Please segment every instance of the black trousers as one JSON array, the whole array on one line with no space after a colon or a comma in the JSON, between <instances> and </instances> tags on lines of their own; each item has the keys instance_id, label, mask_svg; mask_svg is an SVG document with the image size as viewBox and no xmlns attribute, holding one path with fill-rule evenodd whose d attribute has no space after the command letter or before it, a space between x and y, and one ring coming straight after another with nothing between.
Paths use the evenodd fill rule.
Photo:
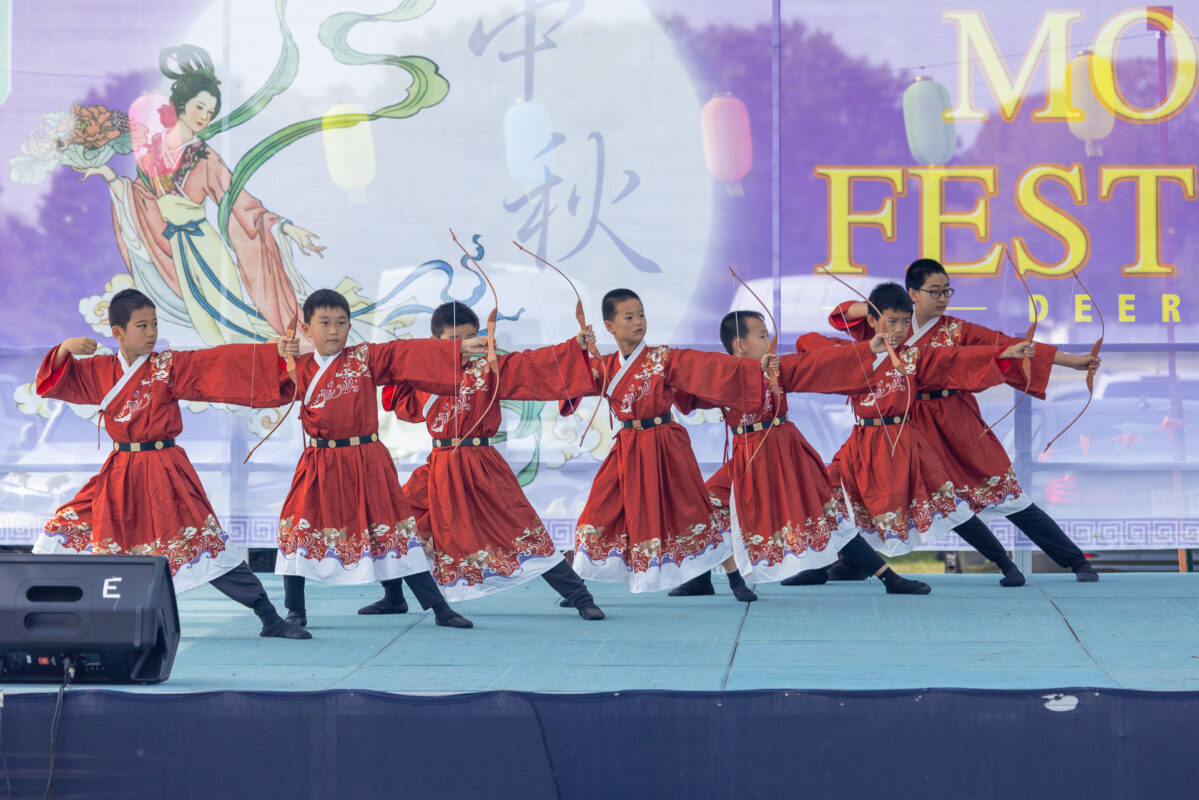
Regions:
<instances>
[{"instance_id":1,"label":"black trousers","mask_svg":"<svg viewBox=\"0 0 1199 800\"><path fill-rule=\"evenodd\" d=\"M445 601L429 571L380 582L387 595L402 599L402 585L406 581L422 608L428 610ZM305 587L305 577L288 575L283 578L285 593L285 605L290 612L306 612Z\"/></svg>"},{"instance_id":2,"label":"black trousers","mask_svg":"<svg viewBox=\"0 0 1199 800\"><path fill-rule=\"evenodd\" d=\"M879 555L858 533L850 540L846 544L839 552L843 562L862 571L873 575L886 565L885 561Z\"/></svg>"},{"instance_id":3,"label":"black trousers","mask_svg":"<svg viewBox=\"0 0 1199 800\"><path fill-rule=\"evenodd\" d=\"M1002 568L1007 566L1011 562L1004 547L978 516L972 516L969 520L954 528L955 532L969 545Z\"/></svg>"},{"instance_id":4,"label":"black trousers","mask_svg":"<svg viewBox=\"0 0 1199 800\"><path fill-rule=\"evenodd\" d=\"M1060 567L1072 568L1086 562L1085 555L1068 537L1058 524L1041 509L1034 504L1021 511L1008 515L1007 518Z\"/></svg>"},{"instance_id":5,"label":"black trousers","mask_svg":"<svg viewBox=\"0 0 1199 800\"><path fill-rule=\"evenodd\" d=\"M238 566L210 582L213 587L234 601L252 609L264 624L279 620L279 616L274 605L270 600L262 583L243 560Z\"/></svg>"},{"instance_id":6,"label":"black trousers","mask_svg":"<svg viewBox=\"0 0 1199 800\"><path fill-rule=\"evenodd\" d=\"M541 577L573 607L577 609L594 603L593 597L587 588L583 580L579 577L570 564L563 560L553 568L543 573Z\"/></svg>"}]
</instances>

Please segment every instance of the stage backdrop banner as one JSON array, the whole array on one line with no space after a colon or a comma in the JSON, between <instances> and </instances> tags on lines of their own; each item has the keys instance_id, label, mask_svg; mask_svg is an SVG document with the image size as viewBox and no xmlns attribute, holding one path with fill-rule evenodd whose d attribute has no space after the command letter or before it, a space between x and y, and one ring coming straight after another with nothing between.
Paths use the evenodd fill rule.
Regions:
<instances>
[{"instance_id":1,"label":"stage backdrop banner","mask_svg":"<svg viewBox=\"0 0 1199 800\"><path fill-rule=\"evenodd\" d=\"M727 272L733 264L777 319L784 353L804 331L828 331L828 312L852 295L825 270L864 291L924 256L943 261L957 290L948 313L1019 336L1036 320L1038 338L1081 354L1103 338L1103 367L1089 392L1082 372L1056 369L1045 401L1026 400L997 427L1029 492L1086 549L1199 547L1199 363L1199 219L1196 166L1199 155L1199 12L1191 5L1149 7L1091 0L1060 8L1024 0L967 4L742 0L370 0L342 3L69 0L19 4L0 1L0 236L7 336L0 344L0 544L28 544L107 455L95 449L97 410L38 398L31 382L44 353L68 336L92 335L113 352L106 305L116 291L135 286L156 300L162 339L177 349L266 340L283 332L292 312L314 288L335 288L350 300L355 342L427 336L434 307L458 299L485 315L498 304L497 341L508 351L563 341L576 331L572 287L513 243L557 264L578 288L603 350L615 347L601 326L600 299L609 288L630 287L645 300L651 343L719 350L718 321L728 310L762 308ZM241 546L274 547L278 513L303 441L293 418L243 467L243 457L280 413L188 403L182 439L232 539ZM559 417L555 403L506 402L502 451L562 548L613 436L611 420L588 400L574 417ZM791 416L827 461L848 435L853 420L842 397L796 396ZM430 447L423 428L386 420L381 431L404 476L423 462ZM683 418L705 475L723 461L724 430L715 412ZM1021 393L999 388L979 397L986 420L999 419ZM451 240L452 227L495 283L496 299ZM1090 400L1085 414L1047 453L1042 451ZM1011 547L1028 545L1003 524L996 529ZM207 99L200 112L182 105L191 95Z\"/></svg>"}]
</instances>

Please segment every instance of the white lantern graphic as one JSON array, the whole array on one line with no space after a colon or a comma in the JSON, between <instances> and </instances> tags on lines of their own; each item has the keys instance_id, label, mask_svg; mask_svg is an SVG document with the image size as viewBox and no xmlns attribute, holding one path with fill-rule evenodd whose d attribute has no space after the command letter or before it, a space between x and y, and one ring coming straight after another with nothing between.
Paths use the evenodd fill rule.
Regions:
<instances>
[{"instance_id":1,"label":"white lantern graphic","mask_svg":"<svg viewBox=\"0 0 1199 800\"><path fill-rule=\"evenodd\" d=\"M1087 157L1102 156L1102 146L1100 142L1112 132L1116 118L1100 101L1093 89L1091 78L1097 57L1089 50L1084 50L1070 62L1068 74L1068 90L1069 105L1082 111L1084 116L1081 120L1069 120L1068 125L1072 135L1084 142Z\"/></svg>"}]
</instances>

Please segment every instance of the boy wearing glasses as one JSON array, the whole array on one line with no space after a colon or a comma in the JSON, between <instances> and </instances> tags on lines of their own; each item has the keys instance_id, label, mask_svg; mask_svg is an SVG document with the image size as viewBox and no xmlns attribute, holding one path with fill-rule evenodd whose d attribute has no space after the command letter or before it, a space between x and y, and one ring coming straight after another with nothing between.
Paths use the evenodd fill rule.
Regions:
<instances>
[{"instance_id":1,"label":"boy wearing glasses","mask_svg":"<svg viewBox=\"0 0 1199 800\"><path fill-rule=\"evenodd\" d=\"M988 429L972 393L947 389L926 388L913 406L913 424L920 430L922 443L934 448L962 498L983 520L1006 517L1060 566L1072 569L1078 581L1089 582L1099 578L1081 551L1045 512L1034 504L1018 483L1011 462L998 438ZM905 344L938 347L979 345L1007 347L1023 340L944 313L954 292L944 267L934 259L919 259L906 268L905 285L914 307L912 331ZM1101 360L1090 355L1070 355L1044 343L1028 348L1030 374L1027 379L1019 369L1007 372L1005 382L1042 400L1053 364L1080 370L1096 370ZM831 326L861 340L869 340L874 332L866 325L867 303L859 302L842 303L828 318ZM992 536L990 541L967 541L993 561L1007 560L1001 544ZM1023 584L1022 575L1018 583L1005 571L1006 586Z\"/></svg>"}]
</instances>

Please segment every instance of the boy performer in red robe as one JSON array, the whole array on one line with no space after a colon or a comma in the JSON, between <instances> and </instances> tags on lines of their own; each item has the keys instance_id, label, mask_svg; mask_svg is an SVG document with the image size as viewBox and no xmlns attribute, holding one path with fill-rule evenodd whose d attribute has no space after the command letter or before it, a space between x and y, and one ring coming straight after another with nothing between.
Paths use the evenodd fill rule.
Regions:
<instances>
[{"instance_id":1,"label":"boy performer in red robe","mask_svg":"<svg viewBox=\"0 0 1199 800\"><path fill-rule=\"evenodd\" d=\"M762 374L772 357L763 357L761 364L727 355L660 346L651 348L645 344L646 317L640 298L628 289L616 289L605 294L602 307L605 327L613 336L620 351L605 358L610 410L622 424L609 453L601 465L577 524L574 568L583 579L627 583L632 592L668 590L710 570L732 555L726 532L710 503L685 429L672 419L671 408L675 391L681 391L718 406L753 410L761 406ZM744 590L746 600L755 599L736 569L728 574L733 591Z\"/></svg>"},{"instance_id":2,"label":"boy performer in red robe","mask_svg":"<svg viewBox=\"0 0 1199 800\"><path fill-rule=\"evenodd\" d=\"M502 422L498 400L565 400L593 390L586 348L595 336L589 331L555 346L499 355L499 375L492 374L485 360L477 360L464 370L461 383L453 392L429 393L408 382L384 388L383 406L407 422L424 422L434 443L428 461L414 472L404 488L417 516L419 533L432 547L434 575L451 601L464 600L499 591L541 576L586 621L605 618L584 583L557 550L502 454L491 446ZM436 308L430 323L434 339L449 340L477 337L479 318L464 304L452 301ZM378 604L381 614L402 600L398 582L384 582L385 596Z\"/></svg>"},{"instance_id":3,"label":"boy performer in red robe","mask_svg":"<svg viewBox=\"0 0 1199 800\"><path fill-rule=\"evenodd\" d=\"M811 354L782 356L778 380L782 392L778 400L767 390L760 408L750 413L729 408L721 409L733 436L732 457L705 483L714 507L730 517L737 568L757 582L781 581L801 570L813 570L835 562L840 551L853 555L881 580L889 594L927 594L932 590L926 583L902 577L890 569L858 533L847 513L840 483L832 481L821 459L787 415L786 392L821 392L850 391L862 385L855 354L829 347ZM754 311L735 311L725 315L720 328L721 342L730 354L756 361L770 351L769 335L762 315ZM676 394L676 405L685 413L698 403L683 404L684 396Z\"/></svg>"},{"instance_id":4,"label":"boy performer in red robe","mask_svg":"<svg viewBox=\"0 0 1199 800\"><path fill-rule=\"evenodd\" d=\"M348 301L337 291L323 289L313 292L304 303L302 332L311 340L316 351L296 359L295 384L285 376L280 387L283 398L303 397L300 416L307 442L282 509L276 572L283 575L288 619L306 626L305 577L340 584L358 584L406 577L424 608L434 610L437 625L467 629L473 625L447 604L430 575L428 562L415 530L415 520L388 449L378 439L377 387L405 380L430 391L451 392L458 382L462 354L484 352L485 342L397 340L381 344L365 343L346 347L351 323Z\"/></svg>"},{"instance_id":5,"label":"boy performer in red robe","mask_svg":"<svg viewBox=\"0 0 1199 800\"><path fill-rule=\"evenodd\" d=\"M911 299L899 285L885 282L871 292L868 322L875 334L870 341L851 345L816 334L805 334L796 344L800 352L835 346L853 346L858 353L874 353L873 361L864 357L859 366L863 381L860 389L849 394L859 422L834 459L857 524L875 548L887 556L905 553L927 540L975 518L967 503L958 498L956 487L941 464L936 451L924 445L916 430L906 430L906 413L920 402L908 392L922 392L931 384L968 391L979 391L1002 382L1006 371L1012 369L1011 359L1022 358L1029 345L1023 341L1002 349L991 347L933 348L902 348L897 352L902 372L891 364L883 341L900 342L907 336L911 319Z\"/></svg>"},{"instance_id":6,"label":"boy performer in red robe","mask_svg":"<svg viewBox=\"0 0 1199 800\"><path fill-rule=\"evenodd\" d=\"M167 557L177 593L208 583L228 597L252 609L262 622L261 637L310 639L308 632L280 618L260 581L238 555L227 548L227 540L190 460L174 439L183 431L179 400L271 407L277 404L279 364L288 344L226 345L203 350L153 352L158 333L154 302L134 288L116 292L109 304L109 319L120 353L76 359L96 352L96 341L83 337L69 339L48 353L35 378L37 394L78 404L99 405L104 424L115 445L99 473L88 481L74 498L57 510L34 546L34 553L73 553L159 555Z\"/></svg>"},{"instance_id":7,"label":"boy performer in red robe","mask_svg":"<svg viewBox=\"0 0 1199 800\"><path fill-rule=\"evenodd\" d=\"M1073 570L1078 581L1095 581L1099 577L1082 552L1044 511L1034 504L1017 481L1012 464L1002 444L984 422L974 394L932 384L922 395L912 422L920 430L921 440L938 450L941 461L962 497L982 520L1006 517L1060 566ZM907 344L941 348L960 346L1006 346L1023 340L945 314L953 290L943 265L932 259L918 259L906 269L905 286L914 306L914 323ZM1043 400L1051 366L1058 365L1078 370L1098 369L1099 357L1066 354L1045 343L1029 347L1030 376L1014 369L1004 375L1007 384ZM844 303L829 316L830 325L859 339L868 338L865 302ZM980 548L990 559L1002 546L995 540Z\"/></svg>"}]
</instances>

